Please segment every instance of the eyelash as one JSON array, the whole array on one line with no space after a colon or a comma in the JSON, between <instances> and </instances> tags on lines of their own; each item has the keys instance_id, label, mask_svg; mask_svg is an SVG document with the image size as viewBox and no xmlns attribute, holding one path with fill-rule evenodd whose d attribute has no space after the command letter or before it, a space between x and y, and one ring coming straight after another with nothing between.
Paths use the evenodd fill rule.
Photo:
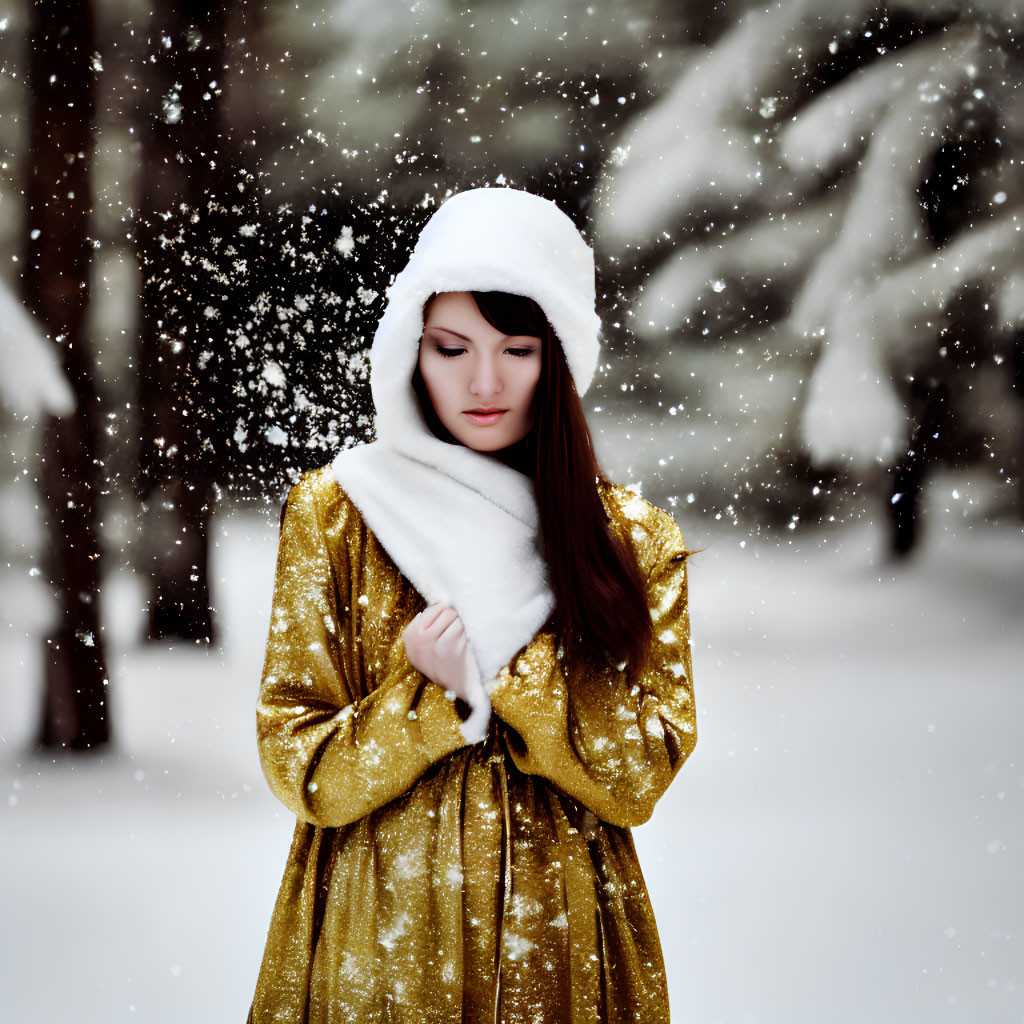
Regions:
<instances>
[{"instance_id":1,"label":"eyelash","mask_svg":"<svg viewBox=\"0 0 1024 1024\"><path fill-rule=\"evenodd\" d=\"M443 358L455 358L463 353L465 350L461 348L450 348L438 345L434 348ZM517 358L524 358L534 353L535 349L525 348L508 348L507 352Z\"/></svg>"}]
</instances>

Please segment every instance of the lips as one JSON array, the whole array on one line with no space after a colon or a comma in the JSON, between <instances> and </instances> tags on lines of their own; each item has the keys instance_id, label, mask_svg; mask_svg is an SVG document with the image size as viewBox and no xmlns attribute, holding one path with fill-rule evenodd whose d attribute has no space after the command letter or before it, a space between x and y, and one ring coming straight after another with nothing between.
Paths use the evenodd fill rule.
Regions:
<instances>
[{"instance_id":1,"label":"lips","mask_svg":"<svg viewBox=\"0 0 1024 1024\"><path fill-rule=\"evenodd\" d=\"M467 417L472 423L479 425L489 425L498 422L505 414L509 410L494 408L496 409L477 409L465 411L463 415Z\"/></svg>"}]
</instances>

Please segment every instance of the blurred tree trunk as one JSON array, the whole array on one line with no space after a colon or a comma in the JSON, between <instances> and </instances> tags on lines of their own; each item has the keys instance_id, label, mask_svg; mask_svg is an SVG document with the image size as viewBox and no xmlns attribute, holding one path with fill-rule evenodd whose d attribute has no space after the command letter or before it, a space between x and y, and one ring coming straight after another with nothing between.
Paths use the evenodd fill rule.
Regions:
<instances>
[{"instance_id":1,"label":"blurred tree trunk","mask_svg":"<svg viewBox=\"0 0 1024 1024\"><path fill-rule=\"evenodd\" d=\"M197 297L166 289L166 279L154 280L166 237L184 231L196 252L206 251L206 203L223 195L226 174L221 159L223 121L220 96L225 70L226 28L232 4L198 0L175 0L161 5L152 18L142 128L143 174L142 216L137 238L144 274L140 342L140 402L143 430L140 463L141 497L159 496L158 535L150 603L149 638L214 639L207 569L211 490L215 469L203 449L202 430L194 411L203 404L194 391L203 386L204 377L196 373L198 330L186 336L172 336L163 328L169 308L194 305Z\"/></svg>"},{"instance_id":2,"label":"blurred tree trunk","mask_svg":"<svg viewBox=\"0 0 1024 1024\"><path fill-rule=\"evenodd\" d=\"M97 461L98 397L85 321L89 298L92 128L95 102L93 16L89 0L38 0L27 7L30 17L28 67L31 119L30 149L26 171L29 239L23 281L24 300L56 340L64 368L77 396L77 413L63 419L51 418L45 426L40 482L51 537L45 565L60 606L57 628L45 641L45 689L40 741L43 746L82 749L106 743L109 738L106 692L107 682L100 618L100 559L95 502L100 489L102 468Z\"/></svg>"}]
</instances>

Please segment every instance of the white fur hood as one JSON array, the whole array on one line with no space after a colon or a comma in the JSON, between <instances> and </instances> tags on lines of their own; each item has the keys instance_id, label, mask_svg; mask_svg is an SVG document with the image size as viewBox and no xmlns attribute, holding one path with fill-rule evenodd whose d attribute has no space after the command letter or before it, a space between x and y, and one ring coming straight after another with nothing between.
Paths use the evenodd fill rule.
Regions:
<instances>
[{"instance_id":1,"label":"white fur hood","mask_svg":"<svg viewBox=\"0 0 1024 1024\"><path fill-rule=\"evenodd\" d=\"M490 456L437 438L427 428L411 384L423 325L422 306L432 294L447 291L504 291L526 296L539 303L562 342L578 393L585 393L597 366L599 321L595 311L594 255L570 220L554 203L525 192L506 188L482 188L454 195L439 208L424 228L406 268L395 279L371 349L371 381L377 442L340 452L333 464L334 474L396 565L428 602L440 600L452 604L461 616L486 691L499 671L538 632L554 606L537 537L537 512L531 480ZM484 738L490 706L476 708L465 732L471 741Z\"/></svg>"}]
</instances>

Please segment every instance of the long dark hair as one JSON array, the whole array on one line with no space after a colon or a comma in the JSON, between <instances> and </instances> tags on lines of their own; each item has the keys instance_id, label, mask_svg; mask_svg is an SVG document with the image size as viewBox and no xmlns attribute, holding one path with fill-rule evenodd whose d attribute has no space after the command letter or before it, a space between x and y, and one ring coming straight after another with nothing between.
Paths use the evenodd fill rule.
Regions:
<instances>
[{"instance_id":1,"label":"long dark hair","mask_svg":"<svg viewBox=\"0 0 1024 1024\"><path fill-rule=\"evenodd\" d=\"M528 436L500 456L534 480L543 550L555 606L551 623L571 664L600 669L611 663L626 662L630 676L639 670L653 641L653 630L642 579L633 551L610 527L597 485L609 483L598 464L584 412L561 343L538 304L529 298L502 292L471 292L483 317L502 334L539 337L542 342L542 367L534 397L535 419ZM412 383L428 426L441 440L456 442L437 417L417 364ZM424 321L434 296L424 306Z\"/></svg>"}]
</instances>

